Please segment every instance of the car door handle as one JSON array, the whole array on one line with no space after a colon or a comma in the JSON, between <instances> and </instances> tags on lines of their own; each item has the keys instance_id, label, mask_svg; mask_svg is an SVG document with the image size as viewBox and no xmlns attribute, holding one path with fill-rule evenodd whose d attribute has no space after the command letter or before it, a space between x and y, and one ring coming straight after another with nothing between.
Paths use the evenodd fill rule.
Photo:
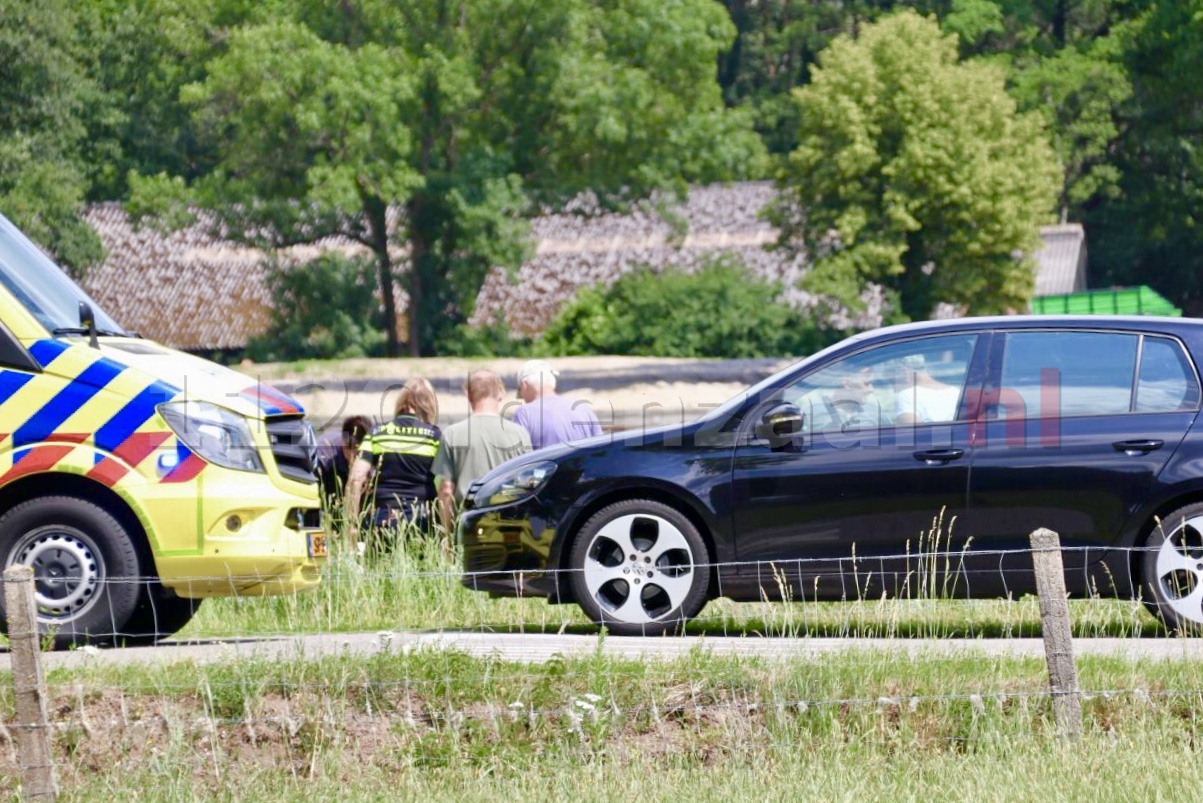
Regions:
<instances>
[{"instance_id":1,"label":"car door handle","mask_svg":"<svg viewBox=\"0 0 1203 803\"><path fill-rule=\"evenodd\" d=\"M960 458L964 455L964 450L960 449L934 449L915 452L914 458L929 465L941 465Z\"/></svg>"},{"instance_id":2,"label":"car door handle","mask_svg":"<svg viewBox=\"0 0 1203 803\"><path fill-rule=\"evenodd\" d=\"M1153 439L1137 439L1114 442L1113 446L1116 451L1120 451L1130 456L1135 456L1148 453L1161 448L1164 444L1163 440Z\"/></svg>"}]
</instances>

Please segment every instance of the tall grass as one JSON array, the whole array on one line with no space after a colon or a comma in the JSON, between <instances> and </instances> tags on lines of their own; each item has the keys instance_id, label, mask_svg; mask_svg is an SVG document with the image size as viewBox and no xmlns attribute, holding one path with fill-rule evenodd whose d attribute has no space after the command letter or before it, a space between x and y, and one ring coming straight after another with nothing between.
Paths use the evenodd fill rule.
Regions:
<instances>
[{"instance_id":1,"label":"tall grass","mask_svg":"<svg viewBox=\"0 0 1203 803\"><path fill-rule=\"evenodd\" d=\"M208 600L183 637L210 637L307 632L345 632L371 630L475 630L495 632L596 632L574 605L551 605L541 599L492 598L461 585L459 555L440 538L404 532L390 551L362 556L342 548L341 541L332 541L333 554L324 569L323 583L312 592L269 598L219 598ZM1040 636L1039 606L1035 597L998 600L958 600L963 591L958 556L948 550L953 523L939 516L907 553L910 570L902 580L902 597L875 597L859 594L842 603L790 600L789 585L781 571L773 567L777 593L788 602L734 603L723 599L712 601L686 630L692 634L806 637L988 638ZM1154 635L1164 630L1138 601L1094 599L1071 602L1075 635L1082 637L1128 637ZM857 588L869 578L853 577Z\"/></svg>"},{"instance_id":2,"label":"tall grass","mask_svg":"<svg viewBox=\"0 0 1203 803\"><path fill-rule=\"evenodd\" d=\"M357 658L54 670L49 676L56 762L65 800L303 800L668 799L731 800L861 799L946 800L1196 800L1193 766L1200 760L1203 666L1192 662L1137 662L1083 658L1079 664L1086 720L1081 742L1067 745L1056 736L1043 661L965 656L932 660L856 650L812 660L768 661L695 653L675 661L646 663L596 656L526 665L435 649ZM0 796L14 795L17 775L13 751L0 749ZM11 693L0 692L0 715L11 718Z\"/></svg>"}]
</instances>

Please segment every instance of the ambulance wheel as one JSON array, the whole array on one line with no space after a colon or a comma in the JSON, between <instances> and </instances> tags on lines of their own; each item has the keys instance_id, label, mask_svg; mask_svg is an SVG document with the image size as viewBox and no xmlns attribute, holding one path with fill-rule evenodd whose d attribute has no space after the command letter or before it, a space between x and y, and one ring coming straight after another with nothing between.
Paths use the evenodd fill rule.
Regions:
<instances>
[{"instance_id":1,"label":"ambulance wheel","mask_svg":"<svg viewBox=\"0 0 1203 803\"><path fill-rule=\"evenodd\" d=\"M39 632L59 649L82 644L112 644L137 608L141 594L140 563L135 544L123 526L107 510L85 499L63 496L35 498L19 504L0 517L0 558L5 569L21 564L34 569L34 592ZM4 600L0 598L0 626L7 628L7 612L3 610Z\"/></svg>"}]
</instances>

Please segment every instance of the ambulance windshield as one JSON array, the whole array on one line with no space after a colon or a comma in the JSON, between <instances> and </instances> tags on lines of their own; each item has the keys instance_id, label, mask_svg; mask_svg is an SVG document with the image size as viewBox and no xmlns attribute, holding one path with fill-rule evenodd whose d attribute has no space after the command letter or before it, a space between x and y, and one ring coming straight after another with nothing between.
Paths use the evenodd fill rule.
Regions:
<instances>
[{"instance_id":1,"label":"ambulance windshield","mask_svg":"<svg viewBox=\"0 0 1203 803\"><path fill-rule=\"evenodd\" d=\"M87 302L93 311L98 335L126 335L123 329L56 265L9 221L0 214L0 283L52 334L73 334L81 332L79 302Z\"/></svg>"}]
</instances>

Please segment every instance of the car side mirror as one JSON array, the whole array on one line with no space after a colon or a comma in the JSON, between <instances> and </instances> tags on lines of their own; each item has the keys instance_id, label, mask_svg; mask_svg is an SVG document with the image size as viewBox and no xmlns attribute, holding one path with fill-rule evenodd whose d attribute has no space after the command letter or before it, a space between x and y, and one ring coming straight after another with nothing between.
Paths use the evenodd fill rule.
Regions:
<instances>
[{"instance_id":1,"label":"car side mirror","mask_svg":"<svg viewBox=\"0 0 1203 803\"><path fill-rule=\"evenodd\" d=\"M754 428L754 433L758 438L769 441L774 448L780 447L802 431L804 418L802 413L796 405L785 403L777 405L766 411Z\"/></svg>"}]
</instances>

